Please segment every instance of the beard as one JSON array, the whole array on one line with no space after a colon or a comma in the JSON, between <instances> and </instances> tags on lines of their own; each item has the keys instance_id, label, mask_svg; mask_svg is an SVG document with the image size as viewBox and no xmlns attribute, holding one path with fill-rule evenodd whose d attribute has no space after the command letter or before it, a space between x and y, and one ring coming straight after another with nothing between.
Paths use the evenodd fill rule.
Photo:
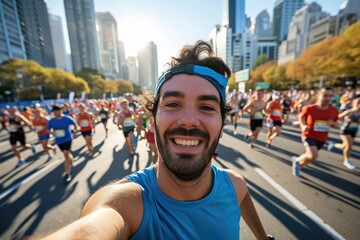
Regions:
<instances>
[{"instance_id":1,"label":"beard","mask_svg":"<svg viewBox=\"0 0 360 240\"><path fill-rule=\"evenodd\" d=\"M200 177L206 167L210 164L212 156L215 151L218 144L220 137L220 133L218 136L210 145L209 140L209 134L203 131L196 129L187 130L183 128L178 128L171 130L165 131L164 138L161 138L158 129L158 127L155 123L156 144L159 152L160 158L163 163L168 170L179 179L183 181L191 181L196 179ZM199 157L195 158L194 154L188 154L184 153L175 155L170 153L168 146L168 141L170 135L185 136L192 136L201 137L204 141L207 147L202 153Z\"/></svg>"}]
</instances>

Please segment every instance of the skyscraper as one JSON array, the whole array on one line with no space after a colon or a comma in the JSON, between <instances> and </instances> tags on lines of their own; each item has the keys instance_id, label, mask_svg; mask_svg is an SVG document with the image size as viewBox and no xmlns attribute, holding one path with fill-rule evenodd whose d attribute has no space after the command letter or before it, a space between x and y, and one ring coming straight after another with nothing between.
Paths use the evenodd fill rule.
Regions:
<instances>
[{"instance_id":1,"label":"skyscraper","mask_svg":"<svg viewBox=\"0 0 360 240\"><path fill-rule=\"evenodd\" d=\"M14 58L26 59L26 53L21 30L16 4L16 0L0 0L0 63L6 60Z\"/></svg>"},{"instance_id":2,"label":"skyscraper","mask_svg":"<svg viewBox=\"0 0 360 240\"><path fill-rule=\"evenodd\" d=\"M268 14L267 10L264 10L258 14L255 19L255 21L254 34L258 37L271 37L272 35L272 27L269 14Z\"/></svg>"},{"instance_id":3,"label":"skyscraper","mask_svg":"<svg viewBox=\"0 0 360 240\"><path fill-rule=\"evenodd\" d=\"M227 26L232 29L232 33L243 33L245 30L246 23L245 10L245 0L223 0L222 24L223 26Z\"/></svg>"},{"instance_id":4,"label":"skyscraper","mask_svg":"<svg viewBox=\"0 0 360 240\"><path fill-rule=\"evenodd\" d=\"M244 49L242 49L243 36L245 32L246 23L245 8L245 0L223 0L222 19L222 26L226 27L229 31L220 31L226 34L226 38L225 42L218 42L219 45L223 45L226 44L226 53L230 53L226 57L226 62L233 72L236 72L242 69L242 65L244 52Z\"/></svg>"},{"instance_id":5,"label":"skyscraper","mask_svg":"<svg viewBox=\"0 0 360 240\"><path fill-rule=\"evenodd\" d=\"M100 64L100 71L104 74L106 78L110 79L114 79L119 77L121 71L119 67L121 66L118 51L118 39L117 24L115 18L108 12L96 12L96 26L99 46Z\"/></svg>"},{"instance_id":6,"label":"skyscraper","mask_svg":"<svg viewBox=\"0 0 360 240\"><path fill-rule=\"evenodd\" d=\"M277 37L278 42L282 41L287 37L289 25L291 20L293 16L297 10L304 6L304 0L277 0L274 5L273 16L273 35Z\"/></svg>"},{"instance_id":7,"label":"skyscraper","mask_svg":"<svg viewBox=\"0 0 360 240\"><path fill-rule=\"evenodd\" d=\"M17 6L18 14L26 52L27 58L33 60L37 62L41 65L47 67L55 67L55 62L53 46L50 28L49 18L46 4L45 4L44 0L16 0Z\"/></svg>"},{"instance_id":8,"label":"skyscraper","mask_svg":"<svg viewBox=\"0 0 360 240\"><path fill-rule=\"evenodd\" d=\"M93 0L64 0L65 11L66 15L71 51L72 55L73 71L75 72L79 71L83 68L90 68L96 70L100 70L99 55L98 45L95 24L95 16L94 5Z\"/></svg>"},{"instance_id":9,"label":"skyscraper","mask_svg":"<svg viewBox=\"0 0 360 240\"><path fill-rule=\"evenodd\" d=\"M60 16L53 15L49 14L49 18L50 22L52 39L54 47L55 63L56 67L65 70L71 70L66 68L66 55L65 42L62 23L62 20Z\"/></svg>"},{"instance_id":10,"label":"skyscraper","mask_svg":"<svg viewBox=\"0 0 360 240\"><path fill-rule=\"evenodd\" d=\"M138 51L139 74L139 85L144 88L148 89L153 90L155 89L155 85L158 78L158 68L157 51L157 47L154 42L150 41L145 47Z\"/></svg>"}]
</instances>

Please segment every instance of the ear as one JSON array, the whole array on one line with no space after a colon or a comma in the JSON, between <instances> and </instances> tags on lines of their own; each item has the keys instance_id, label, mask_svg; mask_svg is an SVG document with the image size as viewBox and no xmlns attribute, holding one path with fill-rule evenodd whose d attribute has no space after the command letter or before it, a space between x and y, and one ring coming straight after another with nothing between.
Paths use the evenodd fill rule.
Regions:
<instances>
[{"instance_id":1,"label":"ear","mask_svg":"<svg viewBox=\"0 0 360 240\"><path fill-rule=\"evenodd\" d=\"M149 121L150 125L150 128L149 128L152 133L154 133L155 129L155 124L154 117L150 117Z\"/></svg>"}]
</instances>

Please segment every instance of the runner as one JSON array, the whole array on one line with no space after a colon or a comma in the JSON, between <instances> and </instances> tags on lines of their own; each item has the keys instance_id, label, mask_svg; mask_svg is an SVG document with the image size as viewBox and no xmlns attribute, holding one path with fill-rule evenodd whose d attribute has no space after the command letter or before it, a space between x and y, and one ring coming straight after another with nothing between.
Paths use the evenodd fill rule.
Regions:
<instances>
[{"instance_id":1,"label":"runner","mask_svg":"<svg viewBox=\"0 0 360 240\"><path fill-rule=\"evenodd\" d=\"M280 94L279 92L274 92L272 95L272 101L268 102L267 106L266 107L267 121L266 119L268 129L267 134L267 140L266 147L270 148L273 140L277 137L280 136L282 128L282 116L283 108L281 103L279 102L281 101Z\"/></svg>"},{"instance_id":2,"label":"runner","mask_svg":"<svg viewBox=\"0 0 360 240\"><path fill-rule=\"evenodd\" d=\"M282 120L284 124L286 124L289 118L291 110L292 102L290 97L291 95L289 91L289 93L285 92L281 101L281 102L283 109L283 118Z\"/></svg>"},{"instance_id":3,"label":"runner","mask_svg":"<svg viewBox=\"0 0 360 240\"><path fill-rule=\"evenodd\" d=\"M126 142L126 146L128 147L130 154L130 158L131 156L132 158L135 153L134 149L133 140L135 125L135 115L133 110L129 108L128 101L129 100L123 99L120 101L121 105L121 109L122 109L119 113L117 117L116 125L121 129L122 129Z\"/></svg>"},{"instance_id":4,"label":"runner","mask_svg":"<svg viewBox=\"0 0 360 240\"><path fill-rule=\"evenodd\" d=\"M54 133L56 143L59 147L63 153L65 159L64 164L65 171L63 175L62 175L64 183L69 183L72 179L71 175L73 167L72 162L73 164L73 158L71 150L72 139L76 137L76 131L77 129L76 122L71 116L63 115L62 110L62 106L57 105L53 105L52 110L55 117L49 120L47 128L51 134ZM70 126L73 125L74 129L72 131Z\"/></svg>"},{"instance_id":5,"label":"runner","mask_svg":"<svg viewBox=\"0 0 360 240\"><path fill-rule=\"evenodd\" d=\"M76 116L77 123L80 127L80 129L81 133L84 138L89 152L88 151L88 156L92 156L93 154L94 149L93 145L92 140L93 131L95 127L95 117L92 113L88 112L87 108L84 103L79 103L78 106L79 112Z\"/></svg>"},{"instance_id":6,"label":"runner","mask_svg":"<svg viewBox=\"0 0 360 240\"><path fill-rule=\"evenodd\" d=\"M105 108L105 103L101 103L101 105L100 109L97 113L97 114L95 115L100 116L100 121L103 125L106 133L106 139L108 136L108 131L107 124L109 117L109 109L107 108Z\"/></svg>"},{"instance_id":7,"label":"runner","mask_svg":"<svg viewBox=\"0 0 360 240\"><path fill-rule=\"evenodd\" d=\"M230 112L228 113L230 116L230 121L234 126L234 130L233 134L236 135L237 133L237 123L239 112L239 101L240 101L238 92L234 92L230 97L230 98L228 101L228 105L232 108Z\"/></svg>"},{"instance_id":8,"label":"runner","mask_svg":"<svg viewBox=\"0 0 360 240\"><path fill-rule=\"evenodd\" d=\"M294 156L291 156L293 176L300 176L300 168L305 166L316 160L318 156L318 152L322 147L328 138L328 134L330 127L337 127L336 121L338 120L338 112L337 108L330 105L332 101L334 94L331 88L322 88L318 93L317 103L309 105L304 107L299 115L299 120L301 128L302 141L304 145L305 149L305 153L298 157Z\"/></svg>"},{"instance_id":9,"label":"runner","mask_svg":"<svg viewBox=\"0 0 360 240\"><path fill-rule=\"evenodd\" d=\"M25 134L23 127L25 125L27 125L32 131L32 126L31 122L26 119L22 114L20 114L16 107L13 106L8 109L7 121L9 125L10 138L10 142L12 150L14 154L18 159L18 163L16 164L16 168L24 164L25 164L25 162L21 157L20 153L17 149L16 143L19 141L23 149L32 149L33 154L35 154L36 153L35 146L26 143L26 139Z\"/></svg>"},{"instance_id":10,"label":"runner","mask_svg":"<svg viewBox=\"0 0 360 240\"><path fill-rule=\"evenodd\" d=\"M360 117L360 98L357 98L352 101L352 109L350 109L346 110L339 114L339 118L343 119L343 124L340 129L340 136L343 142L342 144L335 144L335 147L343 150L343 156L344 160L343 163L347 168L352 170L356 168L356 166L350 160L350 152L352 148L355 138L359 131Z\"/></svg>"},{"instance_id":11,"label":"runner","mask_svg":"<svg viewBox=\"0 0 360 240\"><path fill-rule=\"evenodd\" d=\"M244 111L250 114L250 123L249 121L251 131L247 133L244 137L247 142L249 143L249 147L253 148L253 145L257 140L259 133L261 130L263 125L264 109L266 107L266 103L263 99L264 95L264 90L260 88L257 88L254 94L254 98L253 100L249 100L247 104L244 108Z\"/></svg>"},{"instance_id":12,"label":"runner","mask_svg":"<svg viewBox=\"0 0 360 240\"><path fill-rule=\"evenodd\" d=\"M9 131L9 129L7 127L7 120L8 112L6 111L1 107L0 108L0 120L2 127L0 131L1 132L2 130L6 130Z\"/></svg>"},{"instance_id":13,"label":"runner","mask_svg":"<svg viewBox=\"0 0 360 240\"><path fill-rule=\"evenodd\" d=\"M34 115L34 117L32 123L38 136L40 142L45 152L48 156L48 160L50 160L53 156L53 154L48 150L52 150L55 151L55 146L54 148L51 144L47 144L50 136L46 128L48 123L48 118L45 117L45 110L44 110L40 107L35 107L33 111Z\"/></svg>"},{"instance_id":14,"label":"runner","mask_svg":"<svg viewBox=\"0 0 360 240\"><path fill-rule=\"evenodd\" d=\"M241 94L240 92L239 97L240 95L239 105L238 103L239 109L239 122L240 120L242 123L242 119L244 110L243 110L246 105L247 101L247 96L246 98L245 94Z\"/></svg>"}]
</instances>

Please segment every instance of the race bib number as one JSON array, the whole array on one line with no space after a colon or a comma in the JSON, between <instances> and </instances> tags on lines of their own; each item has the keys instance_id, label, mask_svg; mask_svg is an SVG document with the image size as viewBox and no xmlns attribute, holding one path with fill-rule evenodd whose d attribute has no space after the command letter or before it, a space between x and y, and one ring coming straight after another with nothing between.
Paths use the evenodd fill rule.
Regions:
<instances>
[{"instance_id":1,"label":"race bib number","mask_svg":"<svg viewBox=\"0 0 360 240\"><path fill-rule=\"evenodd\" d=\"M125 118L124 122L123 123L124 128L125 127L129 127L134 126L134 122L132 118Z\"/></svg>"},{"instance_id":2,"label":"race bib number","mask_svg":"<svg viewBox=\"0 0 360 240\"><path fill-rule=\"evenodd\" d=\"M82 127L86 127L90 125L89 121L87 120L81 120L80 123L81 128Z\"/></svg>"},{"instance_id":3,"label":"race bib number","mask_svg":"<svg viewBox=\"0 0 360 240\"><path fill-rule=\"evenodd\" d=\"M35 127L35 131L38 132L44 130L44 126L40 125Z\"/></svg>"},{"instance_id":4,"label":"race bib number","mask_svg":"<svg viewBox=\"0 0 360 240\"><path fill-rule=\"evenodd\" d=\"M55 136L56 138L60 138L65 136L65 130L61 129L57 130L55 130Z\"/></svg>"},{"instance_id":5,"label":"race bib number","mask_svg":"<svg viewBox=\"0 0 360 240\"><path fill-rule=\"evenodd\" d=\"M329 126L327 121L320 120L316 120L318 121L315 121L314 126L314 131L321 132L328 132L329 130Z\"/></svg>"},{"instance_id":6,"label":"race bib number","mask_svg":"<svg viewBox=\"0 0 360 240\"><path fill-rule=\"evenodd\" d=\"M10 125L9 127L9 131L12 132L17 132L18 129L16 125Z\"/></svg>"},{"instance_id":7,"label":"race bib number","mask_svg":"<svg viewBox=\"0 0 360 240\"><path fill-rule=\"evenodd\" d=\"M256 112L254 115L254 119L262 119L263 118L263 114L260 112Z\"/></svg>"},{"instance_id":8,"label":"race bib number","mask_svg":"<svg viewBox=\"0 0 360 240\"><path fill-rule=\"evenodd\" d=\"M281 110L275 109L277 110L273 110L272 113L273 116L281 116L282 114Z\"/></svg>"}]
</instances>

